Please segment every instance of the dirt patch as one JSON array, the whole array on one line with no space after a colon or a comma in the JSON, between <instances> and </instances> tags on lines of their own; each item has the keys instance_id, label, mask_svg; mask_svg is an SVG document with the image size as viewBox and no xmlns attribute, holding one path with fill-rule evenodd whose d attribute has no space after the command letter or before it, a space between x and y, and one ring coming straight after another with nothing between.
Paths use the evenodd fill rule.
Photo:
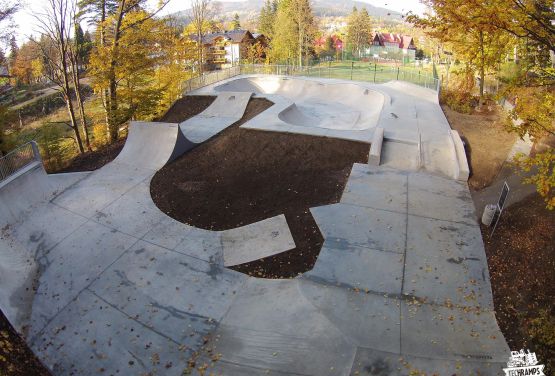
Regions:
<instances>
[{"instance_id":1,"label":"dirt patch","mask_svg":"<svg viewBox=\"0 0 555 376\"><path fill-rule=\"evenodd\" d=\"M492 110L484 113L462 114L451 109L447 106L443 104L442 108L452 128L458 131L462 138L464 138L467 145L467 153L469 156L469 163L471 170L471 176L468 182L471 190L477 191L491 185L501 168L517 138L515 134L508 133L504 128L502 124L501 113L499 109L492 107Z\"/></svg>"},{"instance_id":2,"label":"dirt patch","mask_svg":"<svg viewBox=\"0 0 555 376\"><path fill-rule=\"evenodd\" d=\"M16 332L2 312L0 310L0 375L21 376L26 376L30 375L39 376L50 376L49 372L40 362L29 348L21 337Z\"/></svg>"},{"instance_id":3,"label":"dirt patch","mask_svg":"<svg viewBox=\"0 0 555 376\"><path fill-rule=\"evenodd\" d=\"M85 153L76 157L70 162L68 166L60 170L54 172L60 173L90 171L94 171L102 167L116 158L124 147L126 139L123 138L114 143L100 148L94 151ZM192 117L197 115L206 109L215 99L215 97L209 96L187 96L174 103L168 112L157 121L161 122L178 123L182 122Z\"/></svg>"},{"instance_id":4,"label":"dirt patch","mask_svg":"<svg viewBox=\"0 0 555 376\"><path fill-rule=\"evenodd\" d=\"M160 209L177 220L201 228L215 230L226 230L249 224L284 213L297 247L279 255L236 267L234 269L253 276L269 278L289 278L311 269L321 249L323 239L316 224L309 211L310 207L338 202L343 191L353 163L367 163L369 146L365 144L327 138L240 129L240 125L270 107L272 103L259 97L250 101L243 119L224 131L220 135L192 150L158 172L152 180L151 191L153 199Z\"/></svg>"},{"instance_id":5,"label":"dirt patch","mask_svg":"<svg viewBox=\"0 0 555 376\"><path fill-rule=\"evenodd\" d=\"M539 195L535 194L505 210L492 240L489 236L491 229L482 228L490 273L497 320L511 350L529 349L537 354L540 364L546 364L550 369L544 374L552 374L555 368L555 212L545 209L545 204Z\"/></svg>"},{"instance_id":6,"label":"dirt patch","mask_svg":"<svg viewBox=\"0 0 555 376\"><path fill-rule=\"evenodd\" d=\"M72 159L68 166L63 169L55 172L60 173L91 171L99 169L116 158L124 147L126 139L122 138L114 143L102 147L94 151L82 154Z\"/></svg>"},{"instance_id":7,"label":"dirt patch","mask_svg":"<svg viewBox=\"0 0 555 376\"><path fill-rule=\"evenodd\" d=\"M176 123L180 123L190 118L199 114L212 104L216 97L214 96L185 96L174 103L172 106L158 121L163 122Z\"/></svg>"}]
</instances>

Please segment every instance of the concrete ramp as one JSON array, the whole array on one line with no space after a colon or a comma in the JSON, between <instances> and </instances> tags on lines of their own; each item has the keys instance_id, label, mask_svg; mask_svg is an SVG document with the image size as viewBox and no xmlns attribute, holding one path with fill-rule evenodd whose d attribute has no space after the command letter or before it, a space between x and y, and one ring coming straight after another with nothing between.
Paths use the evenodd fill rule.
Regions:
<instances>
[{"instance_id":1,"label":"concrete ramp","mask_svg":"<svg viewBox=\"0 0 555 376\"><path fill-rule=\"evenodd\" d=\"M215 101L204 111L200 114L184 122L179 125L181 131L191 148L213 137L242 118L253 92L222 92L217 97Z\"/></svg>"},{"instance_id":2,"label":"concrete ramp","mask_svg":"<svg viewBox=\"0 0 555 376\"><path fill-rule=\"evenodd\" d=\"M127 140L123 149L113 163L120 163L155 170L160 168L186 151L183 140L179 138L179 124L169 123L139 122L132 122L129 128L129 134Z\"/></svg>"},{"instance_id":3,"label":"concrete ramp","mask_svg":"<svg viewBox=\"0 0 555 376\"><path fill-rule=\"evenodd\" d=\"M151 176L159 169L191 148L191 146L180 133L178 124L168 123L140 122L132 122L129 127L129 134L124 148L115 160L92 174L82 181L68 189L53 201L56 205L88 218L92 217L108 205L116 200L135 186Z\"/></svg>"}]
</instances>

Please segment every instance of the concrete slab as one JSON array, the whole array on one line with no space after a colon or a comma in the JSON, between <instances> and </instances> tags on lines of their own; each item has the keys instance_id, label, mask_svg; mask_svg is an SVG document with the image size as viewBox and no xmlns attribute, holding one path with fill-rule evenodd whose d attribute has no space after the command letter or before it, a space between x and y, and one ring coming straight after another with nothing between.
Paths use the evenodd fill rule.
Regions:
<instances>
[{"instance_id":1,"label":"concrete slab","mask_svg":"<svg viewBox=\"0 0 555 376\"><path fill-rule=\"evenodd\" d=\"M215 333L209 345L214 347L216 353L222 354L221 359L226 362L263 369L276 370L286 373L309 375L335 375L348 373L356 348L347 341L343 334L300 293L296 281L272 280L259 280L251 278L239 294Z\"/></svg>"},{"instance_id":2,"label":"concrete slab","mask_svg":"<svg viewBox=\"0 0 555 376\"><path fill-rule=\"evenodd\" d=\"M418 145L413 144L409 144L393 141L385 140L382 146L381 159L381 166L397 169L404 171L416 171L420 169L420 158Z\"/></svg>"},{"instance_id":3,"label":"concrete slab","mask_svg":"<svg viewBox=\"0 0 555 376\"><path fill-rule=\"evenodd\" d=\"M477 222L474 206L468 188L464 183L436 176L421 174L411 174L408 181L409 189L408 202L409 214L430 217L437 219L463 223L476 226Z\"/></svg>"},{"instance_id":4,"label":"concrete slab","mask_svg":"<svg viewBox=\"0 0 555 376\"><path fill-rule=\"evenodd\" d=\"M400 303L398 299L384 294L367 293L363 290L352 290L331 286L326 286L303 279L299 280L299 289L303 295L308 300L353 343L357 346L378 346L383 350L395 352L400 351Z\"/></svg>"},{"instance_id":5,"label":"concrete slab","mask_svg":"<svg viewBox=\"0 0 555 376\"><path fill-rule=\"evenodd\" d=\"M39 283L32 306L32 311L29 331L28 335L31 339L59 312L85 288L91 284L106 268L122 255L124 251L133 245L138 239L123 234L96 223L89 221L66 238L54 248L38 260L40 271Z\"/></svg>"},{"instance_id":6,"label":"concrete slab","mask_svg":"<svg viewBox=\"0 0 555 376\"><path fill-rule=\"evenodd\" d=\"M489 280L487 262L481 236L480 230L477 226L473 226L419 217L409 216L407 230L407 242L406 265L403 293L417 296L439 304L449 303L464 306L478 306L484 309L493 309L492 296Z\"/></svg>"},{"instance_id":7,"label":"concrete slab","mask_svg":"<svg viewBox=\"0 0 555 376\"><path fill-rule=\"evenodd\" d=\"M217 265L202 261L141 241L135 245L107 270L89 289L121 311L150 328L182 344L192 335L197 340L210 331L212 326L224 316L246 278L243 274L227 270Z\"/></svg>"},{"instance_id":8,"label":"concrete slab","mask_svg":"<svg viewBox=\"0 0 555 376\"><path fill-rule=\"evenodd\" d=\"M403 277L404 259L403 255L391 252L378 251L373 249L358 247L354 247L350 249L339 249L331 248L325 243L312 270L306 274L307 278L322 283L367 291L397 295L401 294Z\"/></svg>"},{"instance_id":9,"label":"concrete slab","mask_svg":"<svg viewBox=\"0 0 555 376\"><path fill-rule=\"evenodd\" d=\"M360 247L392 252L403 253L405 246L406 222L406 215L392 212L361 207L345 204L335 204L310 209L328 245L337 249L351 249L355 247Z\"/></svg>"},{"instance_id":10,"label":"concrete slab","mask_svg":"<svg viewBox=\"0 0 555 376\"><path fill-rule=\"evenodd\" d=\"M222 233L194 228L188 231L183 241L174 248L175 251L189 256L215 264L223 266L224 263L222 241Z\"/></svg>"},{"instance_id":11,"label":"concrete slab","mask_svg":"<svg viewBox=\"0 0 555 376\"><path fill-rule=\"evenodd\" d=\"M107 226L140 239L145 235L166 216L154 203L150 195L150 185L146 182L141 182L112 203L106 207L98 211L92 219ZM121 215L122 212L127 212L126 216Z\"/></svg>"},{"instance_id":12,"label":"concrete slab","mask_svg":"<svg viewBox=\"0 0 555 376\"><path fill-rule=\"evenodd\" d=\"M30 316L31 308L34 295L35 280L38 270L38 266L33 254L25 247L20 244L7 230L3 229L0 232L0 308L2 312L12 325L18 332L23 333Z\"/></svg>"},{"instance_id":13,"label":"concrete slab","mask_svg":"<svg viewBox=\"0 0 555 376\"><path fill-rule=\"evenodd\" d=\"M354 164L345 189L341 198L341 202L366 207L406 213L407 209L407 174L401 171L382 168L376 169L364 164Z\"/></svg>"},{"instance_id":14,"label":"concrete slab","mask_svg":"<svg viewBox=\"0 0 555 376\"><path fill-rule=\"evenodd\" d=\"M510 351L499 329L493 311L476 311L424 304L413 304L404 300L401 304L401 334L402 354L443 359L458 360L462 362L469 360L484 360L492 362L506 362Z\"/></svg>"},{"instance_id":15,"label":"concrete slab","mask_svg":"<svg viewBox=\"0 0 555 376\"><path fill-rule=\"evenodd\" d=\"M91 218L99 211L107 206L119 198L125 193L141 182L148 179L153 175L155 171L127 165L113 162L103 168L95 172L68 189L52 201L56 204L75 213ZM83 197L87 198L85 201Z\"/></svg>"},{"instance_id":16,"label":"concrete slab","mask_svg":"<svg viewBox=\"0 0 555 376\"><path fill-rule=\"evenodd\" d=\"M97 373L104 374L145 374L152 373L168 375L181 375L184 367L193 352L184 346L148 328L111 306L88 291L85 291L50 323L45 332L31 347L39 356L47 367L56 375L81 375Z\"/></svg>"},{"instance_id":17,"label":"concrete slab","mask_svg":"<svg viewBox=\"0 0 555 376\"><path fill-rule=\"evenodd\" d=\"M200 358L199 363L206 367L206 369L202 371L192 371L192 375L199 376L203 376L207 374L214 376L252 376L271 375L282 376L297 375L299 374L294 374L256 367L252 367L219 360L215 361L210 357L206 356Z\"/></svg>"},{"instance_id":18,"label":"concrete slab","mask_svg":"<svg viewBox=\"0 0 555 376\"><path fill-rule=\"evenodd\" d=\"M81 226L88 220L85 217L75 214L65 209L50 203L36 207L31 214L20 218L20 223L14 224L12 232L15 238L26 248L33 254L36 260L40 260L53 247Z\"/></svg>"},{"instance_id":19,"label":"concrete slab","mask_svg":"<svg viewBox=\"0 0 555 376\"><path fill-rule=\"evenodd\" d=\"M168 249L174 249L187 238L190 238L190 233L198 229L175 220L165 215L157 224L153 226L147 234L142 238L146 241Z\"/></svg>"},{"instance_id":20,"label":"concrete slab","mask_svg":"<svg viewBox=\"0 0 555 376\"><path fill-rule=\"evenodd\" d=\"M359 347L356 355L350 375L355 376L400 376L423 375L473 375L496 376L502 373L502 368L506 367L506 363L498 362L491 362L476 360L465 360L437 359L426 357L417 357L408 355L381 351L369 348Z\"/></svg>"},{"instance_id":21,"label":"concrete slab","mask_svg":"<svg viewBox=\"0 0 555 376\"><path fill-rule=\"evenodd\" d=\"M271 256L294 249L296 246L284 215L279 215L253 224L222 232L222 242L224 262L224 266L231 266L238 265L263 258Z\"/></svg>"}]
</instances>

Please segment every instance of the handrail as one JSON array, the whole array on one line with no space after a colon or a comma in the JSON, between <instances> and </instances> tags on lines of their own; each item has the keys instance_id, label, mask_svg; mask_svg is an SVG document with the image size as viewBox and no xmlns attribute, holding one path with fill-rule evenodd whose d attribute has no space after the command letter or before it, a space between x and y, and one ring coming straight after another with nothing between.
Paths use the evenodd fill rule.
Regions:
<instances>
[{"instance_id":1,"label":"handrail","mask_svg":"<svg viewBox=\"0 0 555 376\"><path fill-rule=\"evenodd\" d=\"M38 147L35 141L31 141L16 148L4 156L0 157L0 183L4 181L29 165L36 161L41 161L41 159Z\"/></svg>"}]
</instances>

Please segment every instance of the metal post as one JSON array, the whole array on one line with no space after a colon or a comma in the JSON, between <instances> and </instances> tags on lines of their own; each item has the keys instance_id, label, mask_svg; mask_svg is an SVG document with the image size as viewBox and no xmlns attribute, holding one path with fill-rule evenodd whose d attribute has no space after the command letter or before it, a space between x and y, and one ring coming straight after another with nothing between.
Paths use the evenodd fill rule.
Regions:
<instances>
[{"instance_id":1,"label":"metal post","mask_svg":"<svg viewBox=\"0 0 555 376\"><path fill-rule=\"evenodd\" d=\"M354 62L355 61L351 62L351 82L353 79L353 74L354 66Z\"/></svg>"},{"instance_id":2,"label":"metal post","mask_svg":"<svg viewBox=\"0 0 555 376\"><path fill-rule=\"evenodd\" d=\"M374 83L376 83L376 77L377 69L377 65L375 62L374 66L375 70L374 68Z\"/></svg>"},{"instance_id":3,"label":"metal post","mask_svg":"<svg viewBox=\"0 0 555 376\"><path fill-rule=\"evenodd\" d=\"M399 78L400 69L398 66L397 69L397 77L396 79L398 82Z\"/></svg>"},{"instance_id":4,"label":"metal post","mask_svg":"<svg viewBox=\"0 0 555 376\"><path fill-rule=\"evenodd\" d=\"M31 141L31 145L35 159L36 160L40 162L42 162L42 160L39 149L38 145L35 141Z\"/></svg>"}]
</instances>

